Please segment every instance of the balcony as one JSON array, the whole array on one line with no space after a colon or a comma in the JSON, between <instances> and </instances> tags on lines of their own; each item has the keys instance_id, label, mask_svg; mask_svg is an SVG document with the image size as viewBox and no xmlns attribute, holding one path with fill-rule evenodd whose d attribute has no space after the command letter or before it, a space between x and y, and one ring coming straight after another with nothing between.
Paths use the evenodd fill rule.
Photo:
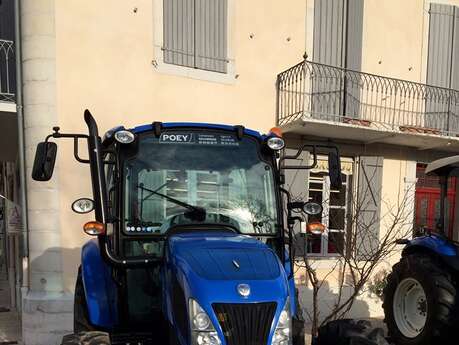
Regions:
<instances>
[{"instance_id":1,"label":"balcony","mask_svg":"<svg viewBox=\"0 0 459 345\"><path fill-rule=\"evenodd\" d=\"M0 102L15 103L16 99L15 95L16 89L15 59L14 42L9 40L4 40L0 39Z\"/></svg>"},{"instance_id":2,"label":"balcony","mask_svg":"<svg viewBox=\"0 0 459 345\"><path fill-rule=\"evenodd\" d=\"M415 147L422 149L436 148L450 150L459 149L459 91L391 78L310 62L306 60L277 75L277 122L287 132L303 135L323 137L325 132L328 138L344 139L368 143L377 142Z\"/></svg>"}]
</instances>

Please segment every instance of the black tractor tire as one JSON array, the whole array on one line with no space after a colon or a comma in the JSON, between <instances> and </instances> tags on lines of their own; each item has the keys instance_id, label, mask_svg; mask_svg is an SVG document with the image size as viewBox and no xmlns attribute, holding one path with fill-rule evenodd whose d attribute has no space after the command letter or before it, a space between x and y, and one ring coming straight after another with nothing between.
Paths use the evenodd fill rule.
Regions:
<instances>
[{"instance_id":1,"label":"black tractor tire","mask_svg":"<svg viewBox=\"0 0 459 345\"><path fill-rule=\"evenodd\" d=\"M451 274L443 267L438 263L436 259L425 254L414 253L402 257L401 261L393 266L393 271L387 276L387 283L383 292L384 297L383 306L385 317L385 322L388 329L389 339L394 343L398 345L418 345L449 344L454 331L453 326L458 316L454 316L457 310L456 289L456 283ZM394 316L394 298L397 288L401 282L408 278L414 279L420 284L424 291L426 300L426 319L425 324L422 330L417 336L409 337L404 335L400 330Z\"/></svg>"},{"instance_id":2,"label":"black tractor tire","mask_svg":"<svg viewBox=\"0 0 459 345\"><path fill-rule=\"evenodd\" d=\"M74 303L74 330L75 334L79 334L82 332L91 332L97 330L89 323L89 314L85 294L82 277L81 265L78 270L78 274L76 282L75 290Z\"/></svg>"},{"instance_id":3,"label":"black tractor tire","mask_svg":"<svg viewBox=\"0 0 459 345\"><path fill-rule=\"evenodd\" d=\"M61 345L111 345L110 339L108 333L96 331L91 332L82 332L74 334L70 334L63 337Z\"/></svg>"}]
</instances>

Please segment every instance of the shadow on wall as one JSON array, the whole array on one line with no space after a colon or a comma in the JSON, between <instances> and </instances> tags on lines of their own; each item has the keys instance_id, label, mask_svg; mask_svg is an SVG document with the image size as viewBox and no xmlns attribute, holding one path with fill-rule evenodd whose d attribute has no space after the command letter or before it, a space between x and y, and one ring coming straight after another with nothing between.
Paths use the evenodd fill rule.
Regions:
<instances>
[{"instance_id":1,"label":"shadow on wall","mask_svg":"<svg viewBox=\"0 0 459 345\"><path fill-rule=\"evenodd\" d=\"M338 288L333 289L327 281L325 281L319 291L318 301L319 317L319 324L329 315L338 299L339 293ZM371 311L370 303L375 305L377 311L380 306L375 298L368 297L369 300L363 300L362 296L359 296L354 302L351 310L347 313L346 318L367 319L376 316ZM313 289L305 285L298 285L298 295L300 304L303 310L303 316L306 322L307 323L311 323L311 318L313 311ZM351 294L351 288L343 287L342 300L347 299Z\"/></svg>"},{"instance_id":2,"label":"shadow on wall","mask_svg":"<svg viewBox=\"0 0 459 345\"><path fill-rule=\"evenodd\" d=\"M51 291L64 293L69 292L73 293L73 287L76 280L78 265L80 265L81 249L80 247L73 248L51 247L36 257L31 253L31 261L29 266L31 279L31 284L34 291ZM70 275L68 271L69 267L64 265L64 261L75 263L74 272L72 279L71 289L66 289L63 278Z\"/></svg>"},{"instance_id":3,"label":"shadow on wall","mask_svg":"<svg viewBox=\"0 0 459 345\"><path fill-rule=\"evenodd\" d=\"M66 261L71 260L80 263L81 248L70 248L52 247L35 257L31 256L30 269L31 284L32 288L23 298L22 328L23 330L23 343L27 345L45 345L60 344L63 336L67 334L73 333L73 287L71 292L63 289L63 271L62 258L65 257ZM75 274L74 281L76 280L76 272Z\"/></svg>"}]
</instances>

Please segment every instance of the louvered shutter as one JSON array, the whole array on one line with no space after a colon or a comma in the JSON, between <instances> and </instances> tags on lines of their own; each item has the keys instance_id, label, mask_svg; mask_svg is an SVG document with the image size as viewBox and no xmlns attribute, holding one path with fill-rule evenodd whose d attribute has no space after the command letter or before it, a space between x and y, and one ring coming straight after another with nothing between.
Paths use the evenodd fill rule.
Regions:
<instances>
[{"instance_id":1,"label":"louvered shutter","mask_svg":"<svg viewBox=\"0 0 459 345\"><path fill-rule=\"evenodd\" d=\"M218 72L226 73L228 60L227 55L227 0L163 0L164 62L172 64Z\"/></svg>"},{"instance_id":2,"label":"louvered shutter","mask_svg":"<svg viewBox=\"0 0 459 345\"><path fill-rule=\"evenodd\" d=\"M456 9L454 6L450 5L431 3L429 11L429 39L427 69L427 84L429 85L448 88L451 87L453 49L455 17ZM446 94L434 88L427 88L425 127L446 130L450 127L450 106Z\"/></svg>"},{"instance_id":3,"label":"louvered shutter","mask_svg":"<svg viewBox=\"0 0 459 345\"><path fill-rule=\"evenodd\" d=\"M346 41L346 56L345 65L346 69L361 71L362 54L363 20L364 8L363 0L347 0L347 13L346 24L347 28ZM345 101L343 115L352 118L359 118L361 114L360 107L360 95L362 82L360 81L361 75L359 74L349 74L346 78L344 87L345 91Z\"/></svg>"},{"instance_id":4,"label":"louvered shutter","mask_svg":"<svg viewBox=\"0 0 459 345\"><path fill-rule=\"evenodd\" d=\"M164 35L164 62L189 67L195 67L195 22L194 13L195 9L194 0L163 0L163 21L164 25L163 29Z\"/></svg>"},{"instance_id":5,"label":"louvered shutter","mask_svg":"<svg viewBox=\"0 0 459 345\"><path fill-rule=\"evenodd\" d=\"M450 88L459 91L459 26L459 7L455 7L454 11L453 36L452 60L451 63L451 79ZM450 104L449 113L449 122L448 124L449 130L455 134L459 133L459 99L456 93L451 100Z\"/></svg>"},{"instance_id":6,"label":"louvered shutter","mask_svg":"<svg viewBox=\"0 0 459 345\"><path fill-rule=\"evenodd\" d=\"M195 0L196 12L196 67L201 69L226 73L227 69L227 0Z\"/></svg>"},{"instance_id":7,"label":"louvered shutter","mask_svg":"<svg viewBox=\"0 0 459 345\"><path fill-rule=\"evenodd\" d=\"M313 61L328 65L356 70L361 70L362 50L363 15L363 0L314 0L314 22ZM338 114L353 118L359 117L360 111L360 83L357 76L350 78L336 68L331 70L313 72L312 83L312 107L313 117L329 120L338 120L334 117Z\"/></svg>"},{"instance_id":8,"label":"louvered shutter","mask_svg":"<svg viewBox=\"0 0 459 345\"><path fill-rule=\"evenodd\" d=\"M329 65L341 67L344 66L343 41L344 37L344 24L345 0L315 0L314 5L314 30L313 53L313 61Z\"/></svg>"},{"instance_id":9,"label":"louvered shutter","mask_svg":"<svg viewBox=\"0 0 459 345\"><path fill-rule=\"evenodd\" d=\"M357 195L356 206L354 212L356 212L356 220L353 231L355 231L355 249L357 258L361 260L368 260L378 249L379 245L380 223L381 193L382 185L383 157L369 156L361 156L359 160Z\"/></svg>"},{"instance_id":10,"label":"louvered shutter","mask_svg":"<svg viewBox=\"0 0 459 345\"><path fill-rule=\"evenodd\" d=\"M449 87L450 83L453 33L454 14L455 10L454 6L448 5L431 3L429 13L429 44L428 53L427 76L427 84L435 86L445 87Z\"/></svg>"},{"instance_id":11,"label":"louvered shutter","mask_svg":"<svg viewBox=\"0 0 459 345\"><path fill-rule=\"evenodd\" d=\"M344 67L343 41L345 32L344 27L345 0L315 0L314 7L313 61L328 65L340 67ZM311 109L313 118L329 120L335 120L334 115L343 113L343 99L344 81L341 77L341 74L335 70L330 70L328 74L314 69L322 68L313 65L311 75L312 85Z\"/></svg>"}]
</instances>

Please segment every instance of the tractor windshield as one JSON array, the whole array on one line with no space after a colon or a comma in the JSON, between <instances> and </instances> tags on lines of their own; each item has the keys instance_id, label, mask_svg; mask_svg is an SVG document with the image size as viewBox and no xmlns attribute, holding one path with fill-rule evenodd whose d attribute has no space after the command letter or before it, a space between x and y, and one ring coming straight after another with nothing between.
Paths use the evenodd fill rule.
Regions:
<instances>
[{"instance_id":1,"label":"tractor windshield","mask_svg":"<svg viewBox=\"0 0 459 345\"><path fill-rule=\"evenodd\" d=\"M272 160L269 156L263 157L259 144L254 138L244 137L240 140L231 132L208 132L188 130L163 132L159 138L149 134L139 136L137 153L124 158L124 215L126 232L135 232L163 234L173 226L184 224L215 223L221 224L237 229L240 233L261 235L276 235L277 208Z\"/></svg>"}]
</instances>

